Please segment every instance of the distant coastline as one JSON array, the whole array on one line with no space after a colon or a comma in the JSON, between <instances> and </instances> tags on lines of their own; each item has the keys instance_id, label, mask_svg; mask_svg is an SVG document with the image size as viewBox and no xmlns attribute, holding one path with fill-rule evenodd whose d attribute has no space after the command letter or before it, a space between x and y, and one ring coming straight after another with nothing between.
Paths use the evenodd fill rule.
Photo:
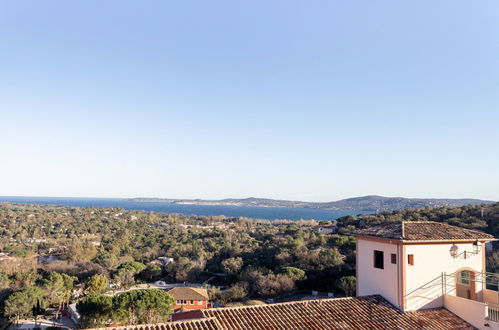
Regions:
<instances>
[{"instance_id":1,"label":"distant coastline","mask_svg":"<svg viewBox=\"0 0 499 330\"><path fill-rule=\"evenodd\" d=\"M52 197L0 196L0 202L35 204L48 204L81 207L114 207L129 210L138 210L176 214L206 216L242 217L246 218L272 220L331 220L350 215L377 213L412 208L436 207L462 205L470 205L489 204L494 202L474 199L412 199L371 196L353 198L335 202L323 203L289 201L253 198L241 199L208 200L194 199L132 198L86 198Z\"/></svg>"},{"instance_id":2,"label":"distant coastline","mask_svg":"<svg viewBox=\"0 0 499 330\"><path fill-rule=\"evenodd\" d=\"M167 200L157 200L149 199L146 201L136 201L132 199L114 198L84 198L50 197L0 196L0 203L4 202L20 204L36 204L55 205L79 207L108 207L119 208L127 210L139 210L153 212L175 214L181 214L189 216L222 216L236 218L246 218L268 220L332 220L349 215L355 215L366 212L354 210L337 210L304 208L274 207L215 205L180 204Z\"/></svg>"},{"instance_id":3,"label":"distant coastline","mask_svg":"<svg viewBox=\"0 0 499 330\"><path fill-rule=\"evenodd\" d=\"M448 206L452 207L470 205L491 204L496 202L477 199L425 199L394 197L387 197L371 195L345 199L337 201L327 202L311 202L279 200L261 198L227 199L218 200L153 198L131 198L126 200L137 202L163 202L172 203L180 205L200 205L223 206L267 207L306 208L316 209L339 210L349 210L373 212L396 211L411 208L440 207Z\"/></svg>"}]
</instances>

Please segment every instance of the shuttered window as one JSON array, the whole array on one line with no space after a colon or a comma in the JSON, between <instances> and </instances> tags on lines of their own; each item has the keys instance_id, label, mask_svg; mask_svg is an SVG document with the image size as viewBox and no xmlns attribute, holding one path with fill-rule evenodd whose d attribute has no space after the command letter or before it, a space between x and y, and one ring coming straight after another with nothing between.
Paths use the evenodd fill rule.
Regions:
<instances>
[{"instance_id":1,"label":"shuttered window","mask_svg":"<svg viewBox=\"0 0 499 330\"><path fill-rule=\"evenodd\" d=\"M408 257L408 264L410 265L414 265L414 256L413 254L409 254Z\"/></svg>"}]
</instances>

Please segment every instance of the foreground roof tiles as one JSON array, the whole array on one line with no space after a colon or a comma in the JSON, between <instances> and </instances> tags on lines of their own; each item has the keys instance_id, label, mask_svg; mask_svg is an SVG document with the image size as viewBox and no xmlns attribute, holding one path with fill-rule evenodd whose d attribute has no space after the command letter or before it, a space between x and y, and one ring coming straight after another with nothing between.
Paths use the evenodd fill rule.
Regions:
<instances>
[{"instance_id":1,"label":"foreground roof tiles","mask_svg":"<svg viewBox=\"0 0 499 330\"><path fill-rule=\"evenodd\" d=\"M147 324L131 326L123 326L113 327L94 329L95 330L107 329L126 330L211 330L222 329L218 321L214 318L203 318L205 319L191 320L173 322L158 324Z\"/></svg>"},{"instance_id":2,"label":"foreground roof tiles","mask_svg":"<svg viewBox=\"0 0 499 330\"><path fill-rule=\"evenodd\" d=\"M494 240L493 236L480 231L468 229L450 225L445 223L429 221L404 221L404 222L385 224L374 226L368 228L355 230L352 234L355 236L365 236L397 240L416 241L443 241L447 240L451 241L460 240Z\"/></svg>"},{"instance_id":3,"label":"foreground roof tiles","mask_svg":"<svg viewBox=\"0 0 499 330\"><path fill-rule=\"evenodd\" d=\"M276 304L206 310L202 313L207 317L216 317L223 329L354 329L393 329L399 327L405 329L473 329L470 325L445 309L440 309L422 312L406 313L400 312L379 295L351 298L340 298Z\"/></svg>"},{"instance_id":4,"label":"foreground roof tiles","mask_svg":"<svg viewBox=\"0 0 499 330\"><path fill-rule=\"evenodd\" d=\"M119 327L120 330L130 329L143 330L167 330L180 329L184 330L205 329L223 330L236 329L272 330L283 329L416 329L436 330L474 329L472 326L445 309L436 309L417 312L403 313L396 309L388 302L379 295L361 297L328 299L250 306L202 310L205 319L185 321L154 325L140 325L132 327Z\"/></svg>"}]
</instances>

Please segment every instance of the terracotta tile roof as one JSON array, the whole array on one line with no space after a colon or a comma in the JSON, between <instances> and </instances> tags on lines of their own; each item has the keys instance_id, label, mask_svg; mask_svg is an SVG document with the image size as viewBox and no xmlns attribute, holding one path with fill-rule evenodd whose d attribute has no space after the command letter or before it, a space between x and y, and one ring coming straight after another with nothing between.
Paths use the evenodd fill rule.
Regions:
<instances>
[{"instance_id":1,"label":"terracotta tile roof","mask_svg":"<svg viewBox=\"0 0 499 330\"><path fill-rule=\"evenodd\" d=\"M348 298L339 298L250 306L228 308L212 309L202 311L206 318L199 320L184 321L153 325L143 325L117 328L121 330L167 330L180 329L184 330L205 329L221 330L238 329L251 329L255 330L264 329L354 329L420 329L433 330L475 329L472 326L445 309L436 309L417 312L402 313L379 295Z\"/></svg>"},{"instance_id":2,"label":"terracotta tile roof","mask_svg":"<svg viewBox=\"0 0 499 330\"><path fill-rule=\"evenodd\" d=\"M397 328L412 329L475 329L458 317L444 309L439 309L422 312L403 313L399 311L379 295L361 297L328 299L263 305L204 310L203 314L207 317L216 317L223 329L337 329L341 328L356 329L393 329Z\"/></svg>"},{"instance_id":3,"label":"terracotta tile roof","mask_svg":"<svg viewBox=\"0 0 499 330\"><path fill-rule=\"evenodd\" d=\"M493 236L480 231L463 228L440 222L426 221L404 221L404 222L385 224L362 229L355 230L351 235L358 236L365 236L383 238L396 240L419 241L443 241L448 240L452 241L461 240L494 240Z\"/></svg>"},{"instance_id":4,"label":"terracotta tile roof","mask_svg":"<svg viewBox=\"0 0 499 330\"><path fill-rule=\"evenodd\" d=\"M215 318L205 318L203 319L191 320L187 320L175 322L171 322L158 324L146 324L130 326L122 326L91 329L92 330L117 329L115 330L210 330L223 329L219 323Z\"/></svg>"},{"instance_id":5,"label":"terracotta tile roof","mask_svg":"<svg viewBox=\"0 0 499 330\"><path fill-rule=\"evenodd\" d=\"M171 294L176 300L209 300L209 298L207 290L203 288L183 287L176 287L167 291L167 293Z\"/></svg>"},{"instance_id":6,"label":"terracotta tile roof","mask_svg":"<svg viewBox=\"0 0 499 330\"><path fill-rule=\"evenodd\" d=\"M175 313L174 313L170 315L170 321L190 320L204 318L203 314L202 314L201 310L193 310L191 311Z\"/></svg>"}]
</instances>

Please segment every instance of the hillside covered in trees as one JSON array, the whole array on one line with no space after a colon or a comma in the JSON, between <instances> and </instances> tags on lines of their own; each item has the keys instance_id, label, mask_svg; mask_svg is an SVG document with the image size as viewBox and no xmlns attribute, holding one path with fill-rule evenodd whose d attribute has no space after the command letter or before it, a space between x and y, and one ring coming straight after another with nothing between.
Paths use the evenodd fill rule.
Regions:
<instances>
[{"instance_id":1,"label":"hillside covered in trees","mask_svg":"<svg viewBox=\"0 0 499 330\"><path fill-rule=\"evenodd\" d=\"M139 211L128 211L116 208L84 208L60 206L30 205L2 203L0 207L0 282L5 316L11 318L29 315L33 307L27 301L36 301L43 296L48 305L56 306L77 300L70 292L80 285L84 284L83 295L100 293L110 288L125 289L138 283L161 280L170 283L202 283L211 278L209 284L225 287L225 291L209 290L213 300L222 304L253 298L269 298L304 288L325 291L339 290L333 279L354 275L354 238L340 235L321 235L313 228L319 223L314 221L260 221L238 218L188 216ZM160 257L173 258L174 262L162 266ZM62 299L50 299L55 295ZM17 309L10 306L24 306Z\"/></svg>"}]
</instances>

